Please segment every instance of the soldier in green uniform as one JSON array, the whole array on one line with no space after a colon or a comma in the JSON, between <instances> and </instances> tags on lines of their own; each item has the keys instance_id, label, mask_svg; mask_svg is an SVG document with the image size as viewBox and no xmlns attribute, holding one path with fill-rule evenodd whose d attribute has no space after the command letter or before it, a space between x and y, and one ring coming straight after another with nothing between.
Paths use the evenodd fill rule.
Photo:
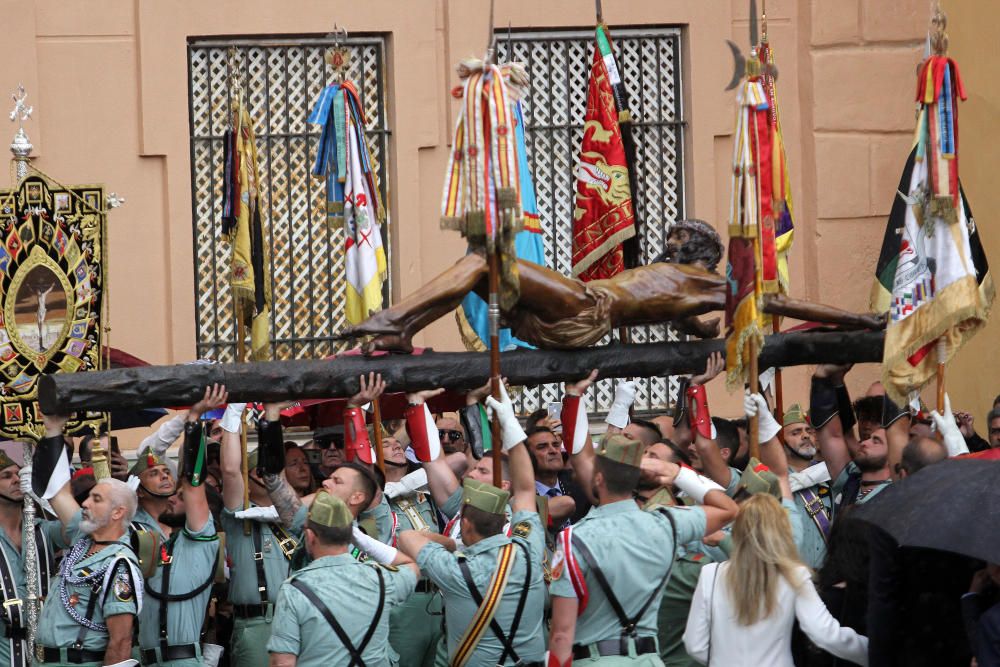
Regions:
<instances>
[{"instance_id":1,"label":"soldier in green uniform","mask_svg":"<svg viewBox=\"0 0 1000 667\"><path fill-rule=\"evenodd\" d=\"M524 445L526 436L515 415L505 389L501 401L486 399L501 425L503 450L508 458L511 479L513 519L511 537L503 533L509 493L484 482L467 478L463 485L461 521L462 551L453 553L423 532L408 531L398 534L399 549L414 557L421 569L442 592L444 599L448 652L452 666L543 665L545 649L543 614L545 591L543 569L545 530L536 511L534 475L529 455Z\"/></svg>"},{"instance_id":2,"label":"soldier in green uniform","mask_svg":"<svg viewBox=\"0 0 1000 667\"><path fill-rule=\"evenodd\" d=\"M399 667L429 667L433 665L437 648L442 636L440 619L443 612L440 596L436 594L432 582L426 577L421 577L417 582L415 591L403 604L393 610L390 617L390 643L400 657ZM396 546L398 534L411 530L437 534L438 528L434 506L428 494L414 491L401 493L387 499L391 511L392 525L390 544ZM407 473L407 461L404 448L398 440L389 435L382 439L386 482L399 482Z\"/></svg>"},{"instance_id":3,"label":"soldier in green uniform","mask_svg":"<svg viewBox=\"0 0 1000 667\"><path fill-rule=\"evenodd\" d=\"M408 598L413 591L419 572L411 560L403 562L401 567L358 562L350 553L355 516L342 499L325 491L320 491L310 507L305 524L304 541L313 561L291 576L280 588L268 644L272 667L330 667L334 665L367 665L372 667L392 664L392 653L388 642L389 612Z\"/></svg>"},{"instance_id":4,"label":"soldier in green uniform","mask_svg":"<svg viewBox=\"0 0 1000 667\"><path fill-rule=\"evenodd\" d=\"M38 495L50 501L73 547L64 555L58 576L53 580L38 622L34 660L35 665L125 666L137 664L130 658L135 621L143 602L141 577L136 557L129 544L128 526L138 507L135 493L123 482L111 478L98 481L81 508L74 499L69 486L69 470L62 433L67 418L46 416L45 421L46 433L35 452L33 488Z\"/></svg>"},{"instance_id":5,"label":"soldier in green uniform","mask_svg":"<svg viewBox=\"0 0 1000 667\"><path fill-rule=\"evenodd\" d=\"M280 586L288 576L291 558L299 541L277 521L250 521L250 536L245 533L244 522L235 516L243 507L244 484L241 468L241 421L245 404L229 403L221 421L222 430L221 457L224 508L221 515L222 528L226 535L226 548L230 565L229 601L233 604L234 624L230 653L230 664L245 667L264 667L268 664L267 643L270 637L274 608ZM251 508L272 508L273 504L258 473L259 449L249 456L249 495Z\"/></svg>"},{"instance_id":6,"label":"soldier in green uniform","mask_svg":"<svg viewBox=\"0 0 1000 667\"><path fill-rule=\"evenodd\" d=\"M0 591L3 595L4 605L0 614L0 666L26 667L31 662L31 656L27 654L27 644L26 613L23 602L27 595L22 543L22 514L25 489L30 493L31 487L29 469L23 484L19 474L20 467L4 451L0 449ZM37 520L34 540L38 557L38 582L39 598L44 599L48 594L50 579L55 573L55 562L54 551L69 546L65 543L62 524L58 521Z\"/></svg>"},{"instance_id":7,"label":"soldier in green uniform","mask_svg":"<svg viewBox=\"0 0 1000 667\"><path fill-rule=\"evenodd\" d=\"M145 581L146 603L140 613L139 646L143 665L162 667L194 667L202 664L200 638L213 582L216 578L220 546L203 484L205 474L206 444L202 431L201 414L226 403L227 393L224 386L214 385L205 389L204 397L190 409L184 427L185 435L180 464L181 490L165 501L165 510L158 509L164 504L161 498L144 493L144 486L140 484L140 503L151 518L150 510L159 511L155 517L156 527L167 539L158 547L156 571ZM139 456L139 478L144 482L153 474L157 480L171 473L161 464L162 471L141 468L153 456L151 451ZM156 486L157 493L166 493L164 484Z\"/></svg>"},{"instance_id":8,"label":"soldier in green uniform","mask_svg":"<svg viewBox=\"0 0 1000 667\"><path fill-rule=\"evenodd\" d=\"M644 445L619 434L605 437L596 455L589 440L573 460L579 478L589 480L598 504L574 526L559 533L559 550L553 564L551 593L553 597L549 665L591 664L614 665L662 665L657 646L657 614L663 588L669 576L678 545L686 544L718 530L735 516L738 507L724 492L689 469L664 461L643 458ZM701 505L693 507L658 507L656 511L641 511L633 497L643 466L658 487L674 485Z\"/></svg>"}]
</instances>

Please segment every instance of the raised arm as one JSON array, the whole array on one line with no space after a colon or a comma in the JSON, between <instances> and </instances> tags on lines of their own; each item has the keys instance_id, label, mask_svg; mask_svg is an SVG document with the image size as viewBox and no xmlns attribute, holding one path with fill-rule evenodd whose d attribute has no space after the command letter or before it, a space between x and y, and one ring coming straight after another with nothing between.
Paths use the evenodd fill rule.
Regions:
<instances>
[{"instance_id":1,"label":"raised arm","mask_svg":"<svg viewBox=\"0 0 1000 667\"><path fill-rule=\"evenodd\" d=\"M242 440L241 436L242 420L245 404L229 403L221 421L221 426L223 431L220 445L223 488L222 494L225 507L230 510L235 510L243 507L244 484L242 470Z\"/></svg>"},{"instance_id":2,"label":"raised arm","mask_svg":"<svg viewBox=\"0 0 1000 667\"><path fill-rule=\"evenodd\" d=\"M824 364L817 367L812 378L810 396L810 415L822 415L819 423L815 423L819 448L832 479L836 479L852 459L841 421L838 417L837 387L843 385L845 375L850 370L851 365L841 366Z\"/></svg>"},{"instance_id":3,"label":"raised arm","mask_svg":"<svg viewBox=\"0 0 1000 667\"><path fill-rule=\"evenodd\" d=\"M565 384L561 419L563 430L564 447L570 455L570 462L577 480L592 480L595 454L591 437L589 433L589 422L586 411L584 395L598 376L598 370L594 369L587 377L575 383ZM597 503L591 489L587 488L587 493L591 502Z\"/></svg>"},{"instance_id":4,"label":"raised arm","mask_svg":"<svg viewBox=\"0 0 1000 667\"><path fill-rule=\"evenodd\" d=\"M705 373L691 377L687 395L689 402L689 417L692 431L694 435L694 444L702 466L702 472L725 489L729 487L732 480L732 471L722 455L714 436L714 431L708 406L706 384L720 374L725 368L725 362L720 352L715 352L707 359Z\"/></svg>"},{"instance_id":5,"label":"raised arm","mask_svg":"<svg viewBox=\"0 0 1000 667\"><path fill-rule=\"evenodd\" d=\"M760 445L760 460L778 479L783 498L792 499L792 493L789 481L789 470L786 455L777 435L781 428L773 416L764 397L760 393L752 394L748 392L744 398L744 409L747 417L759 416L758 421L758 441Z\"/></svg>"},{"instance_id":6,"label":"raised arm","mask_svg":"<svg viewBox=\"0 0 1000 667\"><path fill-rule=\"evenodd\" d=\"M280 414L284 404L269 403L264 405L264 417L258 424L258 468L280 520L285 527L292 528L296 514L303 503L284 476L284 449L280 418Z\"/></svg>"},{"instance_id":7,"label":"raised arm","mask_svg":"<svg viewBox=\"0 0 1000 667\"><path fill-rule=\"evenodd\" d=\"M45 429L45 436L36 449L32 465L22 469L21 478L22 491L47 499L64 527L68 526L80 507L72 495L70 482L69 463L66 457L63 436L63 431L68 418L60 415L53 416L43 415L43 422ZM40 477L34 478L36 468ZM43 466L42 461L48 462ZM51 488L59 485L58 489Z\"/></svg>"},{"instance_id":8,"label":"raised arm","mask_svg":"<svg viewBox=\"0 0 1000 667\"><path fill-rule=\"evenodd\" d=\"M536 511L534 470L524 443L527 437L513 410L513 406L505 386L501 381L500 386L500 401L491 396L486 399L487 405L492 408L494 417L500 424L503 450L507 454L510 467L512 497L511 502L513 511Z\"/></svg>"},{"instance_id":9,"label":"raised arm","mask_svg":"<svg viewBox=\"0 0 1000 667\"><path fill-rule=\"evenodd\" d=\"M224 385L216 384L206 388L203 398L190 408L185 421L185 440L181 460L178 467L182 472L181 476L187 528L196 533L203 529L211 516L205 489L203 485L206 469L206 445L202 430L201 415L210 410L220 407L227 402L228 394Z\"/></svg>"},{"instance_id":10,"label":"raised arm","mask_svg":"<svg viewBox=\"0 0 1000 667\"><path fill-rule=\"evenodd\" d=\"M445 389L433 389L407 394L408 407L405 412L405 426L414 452L427 474L428 485L434 502L441 507L460 486L460 481L441 452L440 441L436 426L426 405L426 400L442 393Z\"/></svg>"}]
</instances>

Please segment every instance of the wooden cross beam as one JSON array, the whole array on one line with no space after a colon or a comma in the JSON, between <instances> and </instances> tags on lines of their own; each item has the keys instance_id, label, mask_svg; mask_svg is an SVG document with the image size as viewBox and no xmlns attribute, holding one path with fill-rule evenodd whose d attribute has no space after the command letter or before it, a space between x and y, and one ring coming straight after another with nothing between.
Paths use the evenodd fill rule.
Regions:
<instances>
[{"instance_id":1,"label":"wooden cross beam","mask_svg":"<svg viewBox=\"0 0 1000 667\"><path fill-rule=\"evenodd\" d=\"M490 375L489 353L427 351L420 355L344 356L327 360L296 360L232 364L153 366L71 374L43 375L39 381L39 402L43 413L64 414L79 410L103 411L116 409L190 405L203 396L205 386L215 383L225 384L232 402L348 397L359 391L359 376L373 371L382 374L389 392L407 392L442 387L461 392L480 387ZM704 341L617 345L570 350L521 350L504 353L504 376L515 386L579 380L597 367L601 378L650 377L703 372L708 355L724 349L724 339ZM884 332L855 331L851 332L794 332L768 336L760 356L760 367L879 362L882 357Z\"/></svg>"}]
</instances>

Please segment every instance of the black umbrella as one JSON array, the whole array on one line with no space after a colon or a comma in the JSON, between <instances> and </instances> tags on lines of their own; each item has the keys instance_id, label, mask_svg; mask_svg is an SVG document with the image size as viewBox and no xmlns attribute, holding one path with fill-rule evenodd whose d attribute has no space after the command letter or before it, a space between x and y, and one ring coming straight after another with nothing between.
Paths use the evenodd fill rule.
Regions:
<instances>
[{"instance_id":1,"label":"black umbrella","mask_svg":"<svg viewBox=\"0 0 1000 667\"><path fill-rule=\"evenodd\" d=\"M854 516L883 528L902 546L920 547L957 553L989 562L1000 562L1000 462L970 459L964 460L951 459L927 467L882 491L869 502L857 507Z\"/></svg>"}]
</instances>

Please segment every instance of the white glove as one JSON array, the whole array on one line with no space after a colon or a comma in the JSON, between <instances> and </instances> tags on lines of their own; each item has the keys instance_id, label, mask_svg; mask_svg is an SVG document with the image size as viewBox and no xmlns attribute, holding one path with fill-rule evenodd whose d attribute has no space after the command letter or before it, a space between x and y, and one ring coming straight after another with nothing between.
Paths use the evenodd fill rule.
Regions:
<instances>
[{"instance_id":1,"label":"white glove","mask_svg":"<svg viewBox=\"0 0 1000 667\"><path fill-rule=\"evenodd\" d=\"M392 564L396 558L398 553L398 549L379 541L362 532L362 531L354 524L352 541L355 546L362 551L368 554L372 559L381 564L386 565Z\"/></svg>"},{"instance_id":2,"label":"white glove","mask_svg":"<svg viewBox=\"0 0 1000 667\"><path fill-rule=\"evenodd\" d=\"M941 434L943 442L947 448L949 457L953 457L961 454L970 453L963 435L958 427L950 406L950 398L946 392L944 399L944 414L939 414L936 410L929 412L935 424L937 431Z\"/></svg>"},{"instance_id":3,"label":"white glove","mask_svg":"<svg viewBox=\"0 0 1000 667\"><path fill-rule=\"evenodd\" d=\"M790 488L793 493L831 480L831 476L825 462L819 462L799 472L790 471L788 476Z\"/></svg>"},{"instance_id":4,"label":"white glove","mask_svg":"<svg viewBox=\"0 0 1000 667\"><path fill-rule=\"evenodd\" d=\"M392 499L398 497L426 491L428 482L426 471L422 468L404 476L399 482L386 482L383 492L387 498Z\"/></svg>"},{"instance_id":5,"label":"white glove","mask_svg":"<svg viewBox=\"0 0 1000 667\"><path fill-rule=\"evenodd\" d=\"M771 413L766 401L762 395L758 393L751 394L747 392L744 398L744 408L747 418L758 417L758 442L762 444L768 442L778 434L781 428Z\"/></svg>"},{"instance_id":6,"label":"white glove","mask_svg":"<svg viewBox=\"0 0 1000 667\"><path fill-rule=\"evenodd\" d=\"M486 404L492 409L495 416L501 424L502 447L505 452L526 440L527 436L519 421L514 413L512 402L508 395L504 384L500 382L500 402L491 396L487 397Z\"/></svg>"},{"instance_id":7,"label":"white glove","mask_svg":"<svg viewBox=\"0 0 1000 667\"><path fill-rule=\"evenodd\" d=\"M34 496L32 486L32 465L29 463L19 470L19 482L21 491L26 495Z\"/></svg>"},{"instance_id":8,"label":"white glove","mask_svg":"<svg viewBox=\"0 0 1000 667\"><path fill-rule=\"evenodd\" d=\"M680 470L674 481L675 486L697 502L699 504L703 504L705 495L710 491L714 490L725 491L723 487L710 479L699 474L692 469L684 466L680 466Z\"/></svg>"},{"instance_id":9,"label":"white glove","mask_svg":"<svg viewBox=\"0 0 1000 667\"><path fill-rule=\"evenodd\" d=\"M140 486L141 481L139 477L135 475L129 475L126 483L135 494Z\"/></svg>"},{"instance_id":10,"label":"white glove","mask_svg":"<svg viewBox=\"0 0 1000 667\"><path fill-rule=\"evenodd\" d=\"M605 422L612 426L619 428L623 428L629 424L629 410L635 400L636 394L636 383L630 380L621 382L616 385L614 399L606 417Z\"/></svg>"},{"instance_id":11,"label":"white glove","mask_svg":"<svg viewBox=\"0 0 1000 667\"><path fill-rule=\"evenodd\" d=\"M108 665L107 667L134 667L139 665L139 662L133 659L126 659L128 660L121 661L112 665Z\"/></svg>"},{"instance_id":12,"label":"white glove","mask_svg":"<svg viewBox=\"0 0 1000 667\"><path fill-rule=\"evenodd\" d=\"M264 507L253 507L237 511L234 514L235 518L264 522L279 521L279 516L277 510L272 506L266 506Z\"/></svg>"},{"instance_id":13,"label":"white glove","mask_svg":"<svg viewBox=\"0 0 1000 667\"><path fill-rule=\"evenodd\" d=\"M220 426L225 430L231 433L240 433L242 426L242 416L247 403L229 403L227 406L223 416L220 421Z\"/></svg>"}]
</instances>

